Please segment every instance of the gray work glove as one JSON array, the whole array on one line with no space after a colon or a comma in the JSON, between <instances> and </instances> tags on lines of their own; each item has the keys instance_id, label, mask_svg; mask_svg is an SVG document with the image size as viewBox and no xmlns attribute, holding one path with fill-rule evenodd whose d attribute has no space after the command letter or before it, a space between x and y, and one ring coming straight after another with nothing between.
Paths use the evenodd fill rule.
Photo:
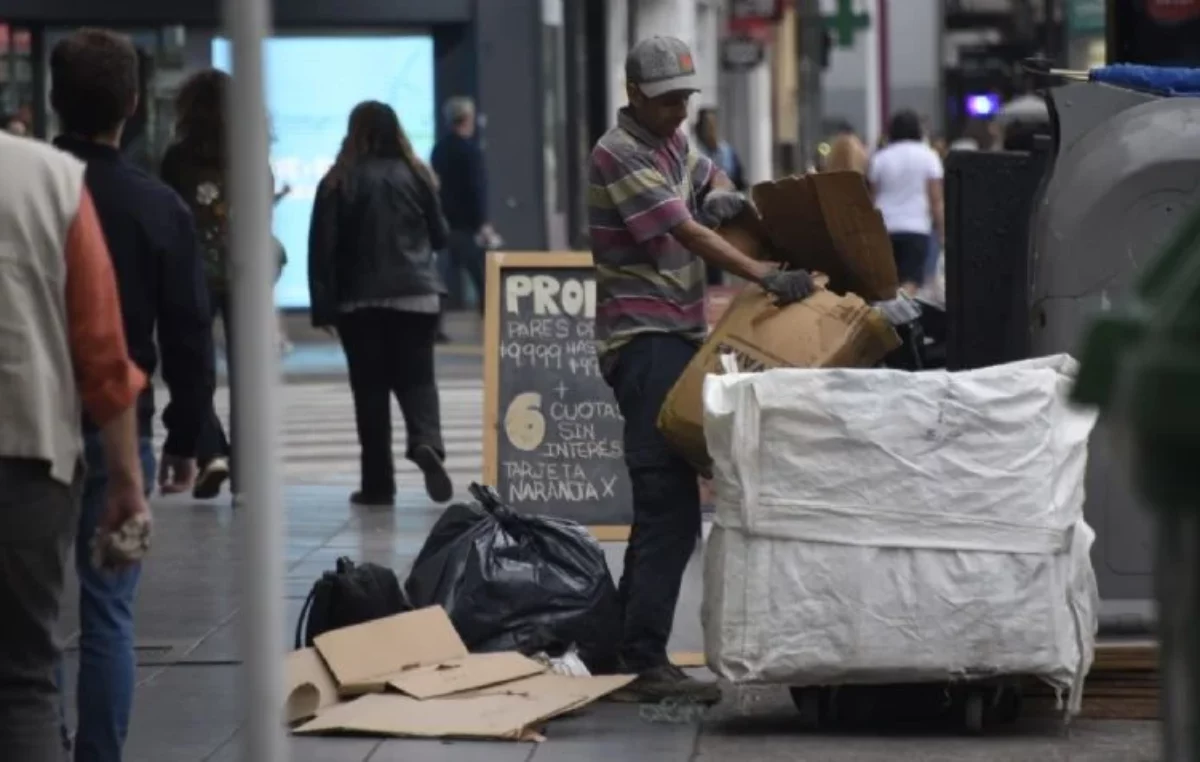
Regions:
<instances>
[{"instance_id":1,"label":"gray work glove","mask_svg":"<svg viewBox=\"0 0 1200 762\"><path fill-rule=\"evenodd\" d=\"M714 229L732 220L747 209L757 212L752 201L741 192L726 190L713 190L707 194L701 205L699 220L705 226Z\"/></svg>"},{"instance_id":2,"label":"gray work glove","mask_svg":"<svg viewBox=\"0 0 1200 762\"><path fill-rule=\"evenodd\" d=\"M778 306L782 307L803 300L813 293L815 289L815 285L809 272L802 270L775 270L762 279L761 284L763 289L774 297Z\"/></svg>"}]
</instances>

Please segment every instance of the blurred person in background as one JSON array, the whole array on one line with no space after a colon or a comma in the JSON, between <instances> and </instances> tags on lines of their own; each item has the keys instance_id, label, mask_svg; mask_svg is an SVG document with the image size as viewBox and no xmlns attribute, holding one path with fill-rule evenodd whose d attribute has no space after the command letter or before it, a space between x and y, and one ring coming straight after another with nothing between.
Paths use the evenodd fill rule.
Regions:
<instances>
[{"instance_id":1,"label":"blurred person in background","mask_svg":"<svg viewBox=\"0 0 1200 762\"><path fill-rule=\"evenodd\" d=\"M488 184L484 155L477 136L477 114L474 102L468 97L449 98L443 108L443 116L449 132L435 144L431 156L431 168L439 179L439 197L449 228L449 237L444 256L439 258L439 265L448 290L445 308L456 309L463 305L463 273L468 277L477 295L479 315L484 313L486 248L497 237L488 220ZM441 339L446 340L444 318L437 329Z\"/></svg>"},{"instance_id":2,"label":"blurred person in background","mask_svg":"<svg viewBox=\"0 0 1200 762\"><path fill-rule=\"evenodd\" d=\"M731 144L719 137L718 113L715 108L705 107L698 110L693 130L697 148L725 173L738 191L745 191L747 187L740 158Z\"/></svg>"},{"instance_id":3,"label":"blurred person in background","mask_svg":"<svg viewBox=\"0 0 1200 762\"><path fill-rule=\"evenodd\" d=\"M435 368L435 348L443 288L434 253L447 247L449 234L432 174L417 158L395 111L384 103L370 101L359 104L350 115L347 134L334 166L318 185L309 238L308 265L312 326L336 330L346 354L361 452L361 483L350 502L365 506L394 506L396 491L393 456L390 397L395 395L404 417L407 440L406 457L422 471L428 496L438 504L451 500L454 489L446 469Z\"/></svg>"},{"instance_id":4,"label":"blurred person in background","mask_svg":"<svg viewBox=\"0 0 1200 762\"><path fill-rule=\"evenodd\" d=\"M746 185L741 161L731 144L719 137L718 113L715 108L705 107L698 110L697 117L693 126L693 133L696 147L726 175L738 191L746 191ZM708 267L706 277L708 285L721 285L724 280L724 274L718 267Z\"/></svg>"},{"instance_id":5,"label":"blurred person in background","mask_svg":"<svg viewBox=\"0 0 1200 762\"><path fill-rule=\"evenodd\" d=\"M944 240L943 187L943 165L939 156L924 140L919 117L912 111L900 111L892 117L887 134L887 145L871 157L867 179L890 236L901 287L911 295L915 295L926 280L929 259L935 240L939 246Z\"/></svg>"},{"instance_id":6,"label":"blurred person in background","mask_svg":"<svg viewBox=\"0 0 1200 762\"><path fill-rule=\"evenodd\" d=\"M93 425L106 485L96 501L96 526L109 533L134 520L148 522L150 511L145 494L144 460L139 451L137 400L146 386L146 376L129 357L113 266L81 162L39 141L19 139L0 130L0 248L4 249L5 266L0 267L0 322L5 336L0 345L0 550L0 606L5 620L0 627L0 758L8 762L62 762L61 701L56 672L62 648L56 636L70 546L80 527L81 495L92 464L85 464L80 422L86 418ZM106 656L88 651L104 644L84 641L82 659Z\"/></svg>"},{"instance_id":7,"label":"blurred person in background","mask_svg":"<svg viewBox=\"0 0 1200 762\"><path fill-rule=\"evenodd\" d=\"M15 115L0 115L0 122L3 126L4 131L16 136L21 137L27 136L29 131L27 125L19 116Z\"/></svg>"},{"instance_id":8,"label":"blurred person in background","mask_svg":"<svg viewBox=\"0 0 1200 762\"><path fill-rule=\"evenodd\" d=\"M176 97L174 141L162 159L161 178L180 195L192 211L198 234L210 304L210 331L219 317L224 336L227 386L232 390L237 370L234 360L234 326L230 288L229 237L229 202L226 179L228 155L226 143L226 95L231 81L229 75L217 69L207 69L194 74L185 81ZM228 435L214 407L203 430L197 453L199 472L193 491L195 499L210 499L218 495L228 479L235 504L238 500L238 483L232 455L236 448L235 397L230 394L230 423ZM270 254L281 268L286 254L276 241ZM276 203L283 196L275 194Z\"/></svg>"},{"instance_id":9,"label":"blurred person in background","mask_svg":"<svg viewBox=\"0 0 1200 762\"><path fill-rule=\"evenodd\" d=\"M58 43L50 56L51 100L63 132L53 143L87 164L85 180L94 202L115 270L129 354L145 376L152 377L162 359L162 373L171 396L162 418L167 431L158 482L165 494L190 491L196 475L196 447L210 413L215 379L208 299L191 212L174 191L138 167L120 151L122 131L138 104L138 58L128 39L105 30L80 30ZM85 478L75 556L80 588L80 659L76 697L78 712L75 758L78 762L119 762L130 719L135 680L134 603L141 565L115 572L93 568L91 540L104 514L108 478L100 432L92 422L84 423ZM137 417L140 453L147 489L154 484L155 456L153 446L154 388L148 385L138 398Z\"/></svg>"},{"instance_id":10,"label":"blurred person in background","mask_svg":"<svg viewBox=\"0 0 1200 762\"><path fill-rule=\"evenodd\" d=\"M824 161L823 170L827 172L846 171L852 171L865 175L868 167L869 157L865 146L858 136L852 132L841 132L834 137L830 143L829 152Z\"/></svg>"}]
</instances>

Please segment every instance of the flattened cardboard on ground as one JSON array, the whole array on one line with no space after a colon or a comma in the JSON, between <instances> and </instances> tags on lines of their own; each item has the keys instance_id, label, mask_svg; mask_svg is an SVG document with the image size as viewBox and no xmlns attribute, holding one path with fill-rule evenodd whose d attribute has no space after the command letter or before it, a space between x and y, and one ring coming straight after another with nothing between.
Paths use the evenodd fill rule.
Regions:
<instances>
[{"instance_id":1,"label":"flattened cardboard on ground","mask_svg":"<svg viewBox=\"0 0 1200 762\"><path fill-rule=\"evenodd\" d=\"M354 734L393 737L529 741L545 740L538 729L542 723L582 707L628 684L633 677L605 677L571 678L546 673L511 683L462 695L423 700L396 694L370 694L325 710L315 719L293 731L300 735L333 734Z\"/></svg>"},{"instance_id":2,"label":"flattened cardboard on ground","mask_svg":"<svg viewBox=\"0 0 1200 762\"><path fill-rule=\"evenodd\" d=\"M546 666L515 652L484 654L471 654L465 658L407 671L388 680L388 687L417 699L428 699L449 696L531 677L546 672Z\"/></svg>"},{"instance_id":3,"label":"flattened cardboard on ground","mask_svg":"<svg viewBox=\"0 0 1200 762\"><path fill-rule=\"evenodd\" d=\"M382 692L390 688L420 699L440 697L528 677L545 671L546 667L517 653L469 654L444 610L439 607L431 607L325 633L314 640L319 659L337 696L348 697ZM309 668L297 679L303 681L313 669L308 658L296 657L298 663Z\"/></svg>"},{"instance_id":4,"label":"flattened cardboard on ground","mask_svg":"<svg viewBox=\"0 0 1200 762\"><path fill-rule=\"evenodd\" d=\"M843 296L821 289L800 303L778 308L771 297L756 286L747 286L732 302L722 319L666 397L658 418L658 428L678 452L703 474L709 475L711 468L703 428L702 389L705 375L720 372L722 354L733 353L742 371L755 371L780 367L871 367L901 344L898 335L882 315L853 293Z\"/></svg>"},{"instance_id":5,"label":"flattened cardboard on ground","mask_svg":"<svg viewBox=\"0 0 1200 762\"><path fill-rule=\"evenodd\" d=\"M382 691L395 678L406 671L465 659L469 653L442 607L430 607L324 633L314 639L314 645L332 674L342 697Z\"/></svg>"},{"instance_id":6,"label":"flattened cardboard on ground","mask_svg":"<svg viewBox=\"0 0 1200 762\"><path fill-rule=\"evenodd\" d=\"M761 226L737 219L731 226L741 230L725 232L725 238L748 254L766 259L779 259L795 267L829 274L831 290L839 294L854 293L871 302L895 298L899 283L889 236L879 212L874 206L862 175L855 172L829 172L790 177L757 185L752 190L752 196L761 216Z\"/></svg>"},{"instance_id":7,"label":"flattened cardboard on ground","mask_svg":"<svg viewBox=\"0 0 1200 762\"><path fill-rule=\"evenodd\" d=\"M307 648L288 653L285 662L285 678L287 682L287 697L285 707L285 718L289 725L315 717L324 709L337 703L339 699L337 685L325 664L315 649Z\"/></svg>"}]
</instances>

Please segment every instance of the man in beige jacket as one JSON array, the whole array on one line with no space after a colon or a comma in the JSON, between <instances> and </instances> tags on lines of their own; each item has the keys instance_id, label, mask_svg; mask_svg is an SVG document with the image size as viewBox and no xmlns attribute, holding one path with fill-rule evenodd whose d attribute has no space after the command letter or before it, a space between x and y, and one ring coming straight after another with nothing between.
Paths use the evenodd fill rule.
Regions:
<instances>
[{"instance_id":1,"label":"man in beige jacket","mask_svg":"<svg viewBox=\"0 0 1200 762\"><path fill-rule=\"evenodd\" d=\"M110 477L106 513L100 532L116 531L132 518L148 518L138 446L135 402L147 379L128 356L112 264L90 195L84 185L84 164L42 143L0 133L0 342L0 607L5 621L0 630L0 756L7 762L58 762L62 755L55 670L60 648L54 636L64 584L66 557L77 526L82 477L80 424L85 412L100 428Z\"/></svg>"}]
</instances>

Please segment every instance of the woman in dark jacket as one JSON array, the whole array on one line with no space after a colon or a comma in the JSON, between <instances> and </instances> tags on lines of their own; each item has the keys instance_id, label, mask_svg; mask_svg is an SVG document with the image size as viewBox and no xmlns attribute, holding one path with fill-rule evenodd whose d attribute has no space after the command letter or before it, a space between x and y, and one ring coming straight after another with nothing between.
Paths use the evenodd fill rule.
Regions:
<instances>
[{"instance_id":1,"label":"woman in dark jacket","mask_svg":"<svg viewBox=\"0 0 1200 762\"><path fill-rule=\"evenodd\" d=\"M214 325L219 317L223 327L228 384L232 388L235 366L233 360L233 330L229 276L229 201L227 196L226 95L231 80L229 75L215 68L197 72L186 80L178 93L175 104L176 117L174 141L163 157L161 178L179 193L193 213L202 250ZM234 396L230 393L230 418L229 437L214 409L202 436L197 457L200 470L192 495L199 500L216 497L227 478L236 499L237 489L232 467L232 446L234 419ZM274 254L283 268L284 259L282 247L276 242ZM277 203L289 190L285 189L273 197Z\"/></svg>"},{"instance_id":2,"label":"woman in dark jacket","mask_svg":"<svg viewBox=\"0 0 1200 762\"><path fill-rule=\"evenodd\" d=\"M226 193L226 151L225 98L230 79L229 74L210 68L193 74L181 87L175 102L176 119L174 141L165 154L161 166L161 179L177 191L193 212L201 245L214 322L221 319L225 340L227 376L232 387L232 326L227 275L228 241L228 201ZM197 499L214 498L231 474L231 444L214 409L202 435L197 458L200 472L192 492ZM231 433L234 415L230 396Z\"/></svg>"},{"instance_id":3,"label":"woman in dark jacket","mask_svg":"<svg viewBox=\"0 0 1200 762\"><path fill-rule=\"evenodd\" d=\"M444 466L445 457L434 365L434 352L443 286L438 274L434 252L445 247L448 233L431 172L417 158L394 110L384 103L368 101L354 108L339 156L319 186L313 210L309 244L309 283L313 326L336 330L346 353L361 451L361 489L350 497L358 505L394 505L395 490L390 403L390 395L395 394L405 420L408 458L423 471L428 496L438 503L450 500L454 489Z\"/></svg>"}]
</instances>

